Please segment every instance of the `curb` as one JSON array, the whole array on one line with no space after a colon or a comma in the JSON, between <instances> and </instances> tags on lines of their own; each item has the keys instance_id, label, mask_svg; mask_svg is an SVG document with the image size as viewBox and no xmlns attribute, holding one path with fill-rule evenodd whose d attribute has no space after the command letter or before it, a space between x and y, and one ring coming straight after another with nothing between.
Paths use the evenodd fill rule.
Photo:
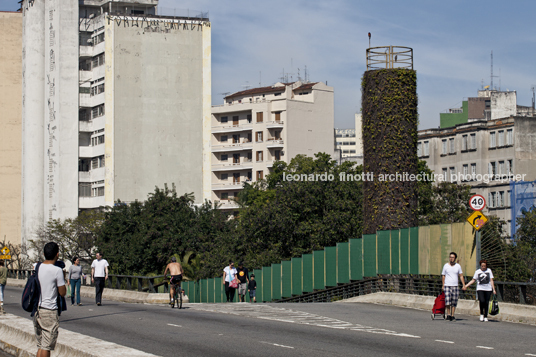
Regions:
<instances>
[{"instance_id":1,"label":"curb","mask_svg":"<svg viewBox=\"0 0 536 357\"><path fill-rule=\"evenodd\" d=\"M60 327L57 343L53 355L56 357L70 357L74 356L87 357L110 356L110 357L121 356L146 357L157 356L127 347L70 331L64 329ZM33 322L30 320L10 314L0 315L0 349L17 357L35 357L37 352L37 346L34 329Z\"/></svg>"},{"instance_id":2,"label":"curb","mask_svg":"<svg viewBox=\"0 0 536 357\"><path fill-rule=\"evenodd\" d=\"M134 291L105 288L103 294L103 299L131 303L154 304L169 304L169 293L149 293ZM95 287L81 286L80 295L84 297L95 298ZM7 282L7 286L24 288L26 284L26 280L18 279L13 279L9 278ZM189 299L187 295L183 295L183 304L189 303ZM67 303L69 303L69 298L66 298Z\"/></svg>"},{"instance_id":3,"label":"curb","mask_svg":"<svg viewBox=\"0 0 536 357\"><path fill-rule=\"evenodd\" d=\"M374 293L334 302L337 303L370 303L411 308L423 310L431 312L435 299L433 296L428 296L383 292ZM529 324L536 324L536 306L499 302L500 314L489 318L499 321L504 321ZM477 300L464 300L460 299L455 313L473 316L479 316L479 304Z\"/></svg>"}]
</instances>

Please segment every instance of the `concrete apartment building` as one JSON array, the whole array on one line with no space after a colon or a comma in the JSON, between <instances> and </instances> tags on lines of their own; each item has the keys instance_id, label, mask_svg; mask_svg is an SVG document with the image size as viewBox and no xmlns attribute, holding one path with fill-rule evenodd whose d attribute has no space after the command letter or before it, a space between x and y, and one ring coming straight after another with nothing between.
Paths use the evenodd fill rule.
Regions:
<instances>
[{"instance_id":1,"label":"concrete apartment building","mask_svg":"<svg viewBox=\"0 0 536 357\"><path fill-rule=\"evenodd\" d=\"M207 16L187 17L157 15L158 0L24 0L21 4L23 15L23 91L22 238L29 239L38 225L50 219L75 217L79 211L113 205L115 201L145 200L155 187L175 184L179 194L193 192L197 203L210 196L211 27Z\"/></svg>"},{"instance_id":2,"label":"concrete apartment building","mask_svg":"<svg viewBox=\"0 0 536 357\"><path fill-rule=\"evenodd\" d=\"M311 83L298 81L291 83L277 83L272 86L250 89L234 93L225 97L223 105L212 107L211 151L212 171L212 202L218 201L222 209L231 210L239 208L234 199L242 188L244 182L253 182L264 178L271 170L273 163L277 160L288 162L298 154L312 156L319 152L333 153L333 138L327 133L333 133L334 119L334 89L321 82Z\"/></svg>"},{"instance_id":3,"label":"concrete apartment building","mask_svg":"<svg viewBox=\"0 0 536 357\"><path fill-rule=\"evenodd\" d=\"M339 156L344 159L349 158L363 158L362 126L362 114L356 112L355 117L355 129L334 129L335 143L335 149L336 153L339 152Z\"/></svg>"},{"instance_id":4,"label":"concrete apartment building","mask_svg":"<svg viewBox=\"0 0 536 357\"><path fill-rule=\"evenodd\" d=\"M474 193L483 195L486 199L486 207L483 211L485 215L494 215L507 222L506 232L511 232L512 216L511 208L512 204L510 180L517 181L521 180L528 181L536 180L536 141L533 136L536 131L536 117L511 116L501 119L473 121L447 128L429 129L419 131L418 152L419 158L426 161L429 168L437 174L441 174L446 181L472 185ZM508 175L498 180L495 175ZM484 175L488 176L487 180ZM492 174L493 178L489 179Z\"/></svg>"},{"instance_id":5,"label":"concrete apartment building","mask_svg":"<svg viewBox=\"0 0 536 357\"><path fill-rule=\"evenodd\" d=\"M0 237L0 246L4 240L16 244L20 244L21 236L20 232L21 216L21 166L22 146L21 142L22 134L22 22L22 12L0 12L0 59L0 106L1 110L0 119Z\"/></svg>"}]
</instances>

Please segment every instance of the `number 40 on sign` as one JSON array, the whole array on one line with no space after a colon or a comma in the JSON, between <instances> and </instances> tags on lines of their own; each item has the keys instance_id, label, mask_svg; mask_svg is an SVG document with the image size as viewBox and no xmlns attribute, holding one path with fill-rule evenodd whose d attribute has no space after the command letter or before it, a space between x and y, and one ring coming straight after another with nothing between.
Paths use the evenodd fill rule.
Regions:
<instances>
[{"instance_id":1,"label":"number 40 on sign","mask_svg":"<svg viewBox=\"0 0 536 357\"><path fill-rule=\"evenodd\" d=\"M470 198L469 203L470 208L475 211L481 211L484 207L485 209L486 202L483 196L476 194L478 195L474 195Z\"/></svg>"}]
</instances>

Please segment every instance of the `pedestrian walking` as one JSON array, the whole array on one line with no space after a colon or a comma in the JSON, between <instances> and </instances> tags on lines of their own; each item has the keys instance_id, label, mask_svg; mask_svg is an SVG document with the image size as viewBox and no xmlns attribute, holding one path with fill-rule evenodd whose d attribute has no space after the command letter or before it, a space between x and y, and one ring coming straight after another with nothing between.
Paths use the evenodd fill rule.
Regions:
<instances>
[{"instance_id":1,"label":"pedestrian walking","mask_svg":"<svg viewBox=\"0 0 536 357\"><path fill-rule=\"evenodd\" d=\"M45 261L40 265L37 277L40 285L40 294L39 305L36 313L33 318L33 321L37 342L38 351L36 357L49 357L51 352L55 349L59 328L58 296L64 297L66 294L66 289L63 272L61 268L55 265L59 257L59 246L53 242L49 242L44 247L44 251Z\"/></svg>"},{"instance_id":2,"label":"pedestrian walking","mask_svg":"<svg viewBox=\"0 0 536 357\"><path fill-rule=\"evenodd\" d=\"M5 314L4 306L4 290L7 283L7 269L5 266L4 260L0 260L0 314Z\"/></svg>"},{"instance_id":3,"label":"pedestrian walking","mask_svg":"<svg viewBox=\"0 0 536 357\"><path fill-rule=\"evenodd\" d=\"M477 295L479 303L480 309L480 322L488 322L488 314L489 304L492 292L496 295L496 291L494 283L494 277L492 271L487 266L487 260L480 260L479 264L481 269L477 269L471 281L467 283L463 289L464 291L471 285L476 281L477 283Z\"/></svg>"},{"instance_id":4,"label":"pedestrian walking","mask_svg":"<svg viewBox=\"0 0 536 357\"><path fill-rule=\"evenodd\" d=\"M101 306L102 302L102 296L105 286L105 282L108 278L108 269L109 265L107 261L103 257L102 253L99 252L95 254L97 259L93 261L91 266L92 270L91 275L92 273L92 280L95 284L96 290L96 302L97 306Z\"/></svg>"},{"instance_id":5,"label":"pedestrian walking","mask_svg":"<svg viewBox=\"0 0 536 357\"><path fill-rule=\"evenodd\" d=\"M239 282L238 283L238 287L239 301L241 302L245 302L245 296L248 289L249 277L249 273L248 269L243 266L243 262L240 262L237 269L237 274Z\"/></svg>"},{"instance_id":6,"label":"pedestrian walking","mask_svg":"<svg viewBox=\"0 0 536 357\"><path fill-rule=\"evenodd\" d=\"M227 302L232 302L234 299L237 282L238 282L236 277L237 275L237 270L234 266L234 263L231 259L228 266L224 268L223 277L223 283L225 287L225 291L227 300Z\"/></svg>"},{"instance_id":7,"label":"pedestrian walking","mask_svg":"<svg viewBox=\"0 0 536 357\"><path fill-rule=\"evenodd\" d=\"M256 302L256 288L257 286L254 274L251 274L250 279L248 285L248 289L250 298L250 302Z\"/></svg>"},{"instance_id":8,"label":"pedestrian walking","mask_svg":"<svg viewBox=\"0 0 536 357\"><path fill-rule=\"evenodd\" d=\"M442 288L445 293L445 302L446 312L445 319L449 321L455 321L456 319L454 315L459 297L459 288L458 277L462 282L462 286L465 287L465 283L461 266L456 261L458 255L454 252L449 253L449 262L444 265L442 272Z\"/></svg>"},{"instance_id":9,"label":"pedestrian walking","mask_svg":"<svg viewBox=\"0 0 536 357\"><path fill-rule=\"evenodd\" d=\"M86 277L83 273L82 267L80 265L80 260L77 256L73 260L73 264L69 268L67 285L71 287L71 306L75 305L75 294L76 296L76 303L78 306L82 306L80 298L81 279Z\"/></svg>"}]
</instances>

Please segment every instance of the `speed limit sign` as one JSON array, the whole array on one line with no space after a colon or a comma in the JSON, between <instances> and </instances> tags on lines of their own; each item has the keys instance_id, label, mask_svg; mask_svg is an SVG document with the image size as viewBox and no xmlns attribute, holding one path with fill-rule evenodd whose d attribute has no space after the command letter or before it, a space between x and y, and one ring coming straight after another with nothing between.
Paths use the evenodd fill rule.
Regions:
<instances>
[{"instance_id":1,"label":"speed limit sign","mask_svg":"<svg viewBox=\"0 0 536 357\"><path fill-rule=\"evenodd\" d=\"M480 211L485 207L486 203L486 202L483 196L478 194L473 196L472 196L469 201L469 205L471 209L476 211Z\"/></svg>"}]
</instances>

